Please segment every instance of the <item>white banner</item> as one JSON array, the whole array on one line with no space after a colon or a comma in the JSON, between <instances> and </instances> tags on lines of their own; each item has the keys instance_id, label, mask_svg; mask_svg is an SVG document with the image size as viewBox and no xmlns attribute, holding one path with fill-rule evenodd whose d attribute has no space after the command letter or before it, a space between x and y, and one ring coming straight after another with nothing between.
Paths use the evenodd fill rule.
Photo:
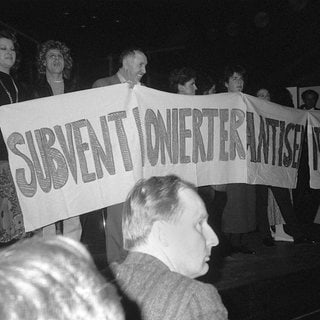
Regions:
<instances>
[{"instance_id":1,"label":"white banner","mask_svg":"<svg viewBox=\"0 0 320 320\"><path fill-rule=\"evenodd\" d=\"M138 179L157 175L176 174L198 185L233 183L240 182L273 185L292 188L295 183L303 128L307 115L304 111L287 108L242 94L219 94L204 96L189 96L166 93L137 85L131 90L126 83L51 97L0 107L0 125L8 148L10 164L24 218L25 229L29 231L60 220L124 201L128 192Z\"/></svg>"},{"instance_id":2,"label":"white banner","mask_svg":"<svg viewBox=\"0 0 320 320\"><path fill-rule=\"evenodd\" d=\"M308 152L309 159L310 181L310 187L316 189L320 189L320 111L308 111Z\"/></svg>"},{"instance_id":3,"label":"white banner","mask_svg":"<svg viewBox=\"0 0 320 320\"><path fill-rule=\"evenodd\" d=\"M243 95L247 106L248 155L248 182L252 184L264 184L289 188L295 188L296 184L298 166L303 144L303 140L305 133L305 126L307 118L307 114L305 111L293 108L285 107L247 95Z\"/></svg>"}]
</instances>

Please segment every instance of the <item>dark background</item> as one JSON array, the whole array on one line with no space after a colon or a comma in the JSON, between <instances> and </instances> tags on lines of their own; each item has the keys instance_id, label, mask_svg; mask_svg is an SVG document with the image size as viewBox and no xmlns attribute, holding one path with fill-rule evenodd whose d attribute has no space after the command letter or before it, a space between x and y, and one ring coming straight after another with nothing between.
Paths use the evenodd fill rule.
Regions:
<instances>
[{"instance_id":1,"label":"dark background","mask_svg":"<svg viewBox=\"0 0 320 320\"><path fill-rule=\"evenodd\" d=\"M0 23L1 28L11 27L16 31L22 48L23 61L19 76L28 81L34 81L35 59L38 44L49 39L64 41L71 49L75 63L74 74L80 81L82 88L89 88L95 79L114 73L118 66L117 60L120 52L127 47L134 46L141 47L149 57L148 73L144 80L149 86L166 91L168 74L173 68L185 65L193 67L201 74L209 74L214 78L220 78L225 65L231 63L240 63L247 69L251 86L263 81L276 85L291 86L311 86L320 84L320 13L318 0L247 0L177 1L147 0L143 1L79 0L2 0Z\"/></svg>"}]
</instances>

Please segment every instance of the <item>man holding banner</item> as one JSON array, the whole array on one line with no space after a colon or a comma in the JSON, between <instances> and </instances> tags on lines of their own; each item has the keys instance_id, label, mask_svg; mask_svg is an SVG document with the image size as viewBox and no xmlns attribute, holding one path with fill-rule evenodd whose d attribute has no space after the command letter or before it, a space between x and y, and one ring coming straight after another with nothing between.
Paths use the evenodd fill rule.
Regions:
<instances>
[{"instance_id":1,"label":"man holding banner","mask_svg":"<svg viewBox=\"0 0 320 320\"><path fill-rule=\"evenodd\" d=\"M144 75L146 73L147 59L146 55L138 48L132 48L123 51L120 56L119 61L121 66L117 73L109 77L102 78L95 81L92 87L94 88L108 86L123 83L129 83L132 85L140 84L141 79ZM122 208L123 204L121 203L110 207L102 209L101 215L104 220L103 226L104 225L106 241L106 249L108 262L121 261L125 258L126 252L123 248L123 244L121 224Z\"/></svg>"}]
</instances>

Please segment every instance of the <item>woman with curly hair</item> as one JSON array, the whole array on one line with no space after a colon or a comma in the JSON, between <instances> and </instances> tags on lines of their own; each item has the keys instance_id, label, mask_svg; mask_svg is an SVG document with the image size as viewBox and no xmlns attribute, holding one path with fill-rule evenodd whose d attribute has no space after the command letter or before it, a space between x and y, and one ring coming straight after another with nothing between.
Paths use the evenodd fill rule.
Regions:
<instances>
[{"instance_id":1,"label":"woman with curly hair","mask_svg":"<svg viewBox=\"0 0 320 320\"><path fill-rule=\"evenodd\" d=\"M70 80L73 61L70 53L70 49L62 42L53 40L49 40L40 45L37 61L37 67L39 79L34 90L34 97L38 98L55 95L71 92L77 90Z\"/></svg>"},{"instance_id":2,"label":"woman with curly hair","mask_svg":"<svg viewBox=\"0 0 320 320\"><path fill-rule=\"evenodd\" d=\"M76 87L70 80L71 73L73 62L70 52L70 49L62 42L53 40L49 40L41 44L38 55L37 64L39 78L34 90L34 98L39 98L62 94L74 91L76 91ZM54 224L45 227L39 230L45 238L54 234L61 234L69 236L78 240L80 240L81 229L79 217L77 216L63 221L59 221Z\"/></svg>"}]
</instances>

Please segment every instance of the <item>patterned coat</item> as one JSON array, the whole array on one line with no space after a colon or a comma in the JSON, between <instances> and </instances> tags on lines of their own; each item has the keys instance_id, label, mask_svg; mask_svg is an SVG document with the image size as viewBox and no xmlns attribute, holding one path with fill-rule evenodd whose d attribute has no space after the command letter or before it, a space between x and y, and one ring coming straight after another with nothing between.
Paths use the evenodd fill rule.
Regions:
<instances>
[{"instance_id":1,"label":"patterned coat","mask_svg":"<svg viewBox=\"0 0 320 320\"><path fill-rule=\"evenodd\" d=\"M117 280L121 288L129 298L137 303L141 309L142 317L145 320L197 320L201 319L220 320L229 318L227 312L222 302L219 294L213 285L204 283L184 276L178 273L170 271L168 267L159 260L150 255L131 251L125 261L121 264L113 264L113 268Z\"/></svg>"}]
</instances>

